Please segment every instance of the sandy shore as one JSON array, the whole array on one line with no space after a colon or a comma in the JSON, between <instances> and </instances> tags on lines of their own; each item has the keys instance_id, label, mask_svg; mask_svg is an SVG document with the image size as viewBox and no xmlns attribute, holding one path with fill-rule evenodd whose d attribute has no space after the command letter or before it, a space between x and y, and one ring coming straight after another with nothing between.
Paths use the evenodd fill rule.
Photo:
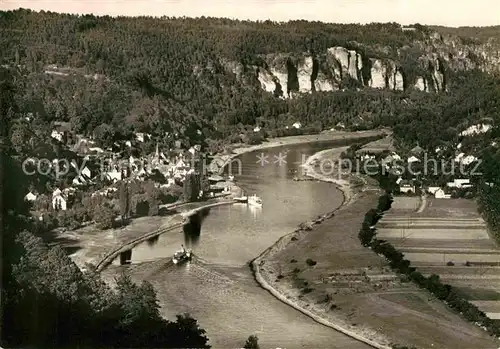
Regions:
<instances>
[{"instance_id":1,"label":"sandy shore","mask_svg":"<svg viewBox=\"0 0 500 349\"><path fill-rule=\"evenodd\" d=\"M232 149L232 154L217 155L219 156L216 156L224 161L224 166L221 167L220 172L221 174L223 170L223 167L233 160L235 158L245 153L277 147L284 146L301 144L319 142L340 141L344 139L347 140L359 138L373 137L387 133L387 131L381 130L371 130L369 131L348 132L340 131L329 131L314 135L306 135L294 136L275 138L271 138L264 142L258 145L249 146L247 145L237 146Z\"/></svg>"}]
</instances>

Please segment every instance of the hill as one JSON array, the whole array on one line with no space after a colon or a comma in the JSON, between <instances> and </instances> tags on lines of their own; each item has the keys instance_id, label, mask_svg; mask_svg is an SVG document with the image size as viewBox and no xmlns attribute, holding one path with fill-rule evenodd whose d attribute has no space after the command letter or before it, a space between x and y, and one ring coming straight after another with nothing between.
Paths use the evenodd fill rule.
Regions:
<instances>
[{"instance_id":1,"label":"hill","mask_svg":"<svg viewBox=\"0 0 500 349\"><path fill-rule=\"evenodd\" d=\"M436 99L424 92L441 92L463 87L463 71L494 73L498 69L498 51L494 45L439 34L426 27L417 25L409 29L395 23L359 25L296 21L285 23L240 21L217 18L120 18L69 15L25 10L0 12L0 59L3 67L16 70L23 83L25 96L19 104L25 113L36 113L43 122L69 121L75 133L98 134L101 142L108 146L118 139L131 138L133 132L147 132L153 134L153 141L169 145L173 142L172 133L179 133L186 144L202 141L217 145L218 140L237 137L238 133L258 125L268 130L282 129L297 121L311 127L311 131L334 127L340 123L350 127L366 128L375 127L390 118L390 123L397 121L394 108L386 106L399 102L402 97L426 101Z\"/></svg>"}]
</instances>

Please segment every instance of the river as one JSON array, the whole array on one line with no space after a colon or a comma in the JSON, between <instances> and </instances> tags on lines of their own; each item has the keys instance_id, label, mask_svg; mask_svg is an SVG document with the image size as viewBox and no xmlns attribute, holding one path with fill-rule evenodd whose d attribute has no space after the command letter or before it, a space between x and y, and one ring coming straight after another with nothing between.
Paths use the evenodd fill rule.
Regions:
<instances>
[{"instance_id":1,"label":"river","mask_svg":"<svg viewBox=\"0 0 500 349\"><path fill-rule=\"evenodd\" d=\"M247 337L252 334L258 335L261 348L369 348L368 346L334 330L317 323L308 317L276 299L266 291L260 288L251 274L248 263L282 236L294 230L300 223L332 210L342 203L342 193L331 184L312 181L292 181L294 174L289 170L295 170L304 159L318 151L329 147L328 143L316 144L305 144L269 149L261 152L268 156L269 163L260 164L257 157L261 151L241 155L241 175L237 174L233 164L233 170L237 183L250 195L255 193L263 199L263 209L253 209L241 204L213 208L203 222L199 242L192 248L198 260L175 268L167 263L174 252L185 241L182 231L163 234L153 243L143 243L133 249L131 266L114 265L103 272L108 276L125 269L136 281L147 280L152 283L158 293L163 315L172 320L176 314L187 312L193 315L206 330L213 348L233 348L242 347ZM280 152L287 155L281 165L273 163Z\"/></svg>"}]
</instances>

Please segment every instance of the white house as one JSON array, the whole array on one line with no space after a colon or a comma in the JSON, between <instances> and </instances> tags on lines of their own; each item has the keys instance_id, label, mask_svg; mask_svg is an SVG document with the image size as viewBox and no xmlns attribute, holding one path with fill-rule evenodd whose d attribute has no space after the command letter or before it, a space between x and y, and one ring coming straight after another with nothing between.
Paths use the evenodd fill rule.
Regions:
<instances>
[{"instance_id":1,"label":"white house","mask_svg":"<svg viewBox=\"0 0 500 349\"><path fill-rule=\"evenodd\" d=\"M468 165L478 160L478 158L472 155L470 155L463 157L460 161L460 163L465 164L463 165Z\"/></svg>"},{"instance_id":2,"label":"white house","mask_svg":"<svg viewBox=\"0 0 500 349\"><path fill-rule=\"evenodd\" d=\"M60 189L57 188L53 193L52 198L52 206L54 210L59 210L59 209L64 211L67 210L67 195L63 193Z\"/></svg>"},{"instance_id":3,"label":"white house","mask_svg":"<svg viewBox=\"0 0 500 349\"><path fill-rule=\"evenodd\" d=\"M106 176L106 179L111 181L114 182L115 182L122 179L122 173L116 169L113 170L108 172L107 171L105 178Z\"/></svg>"},{"instance_id":4,"label":"white house","mask_svg":"<svg viewBox=\"0 0 500 349\"><path fill-rule=\"evenodd\" d=\"M419 162L420 162L420 159L416 158L418 157L412 156L408 158L407 161L408 163Z\"/></svg>"},{"instance_id":5,"label":"white house","mask_svg":"<svg viewBox=\"0 0 500 349\"><path fill-rule=\"evenodd\" d=\"M296 122L291 126L297 129L300 129L302 126L303 125L299 122Z\"/></svg>"},{"instance_id":6,"label":"white house","mask_svg":"<svg viewBox=\"0 0 500 349\"><path fill-rule=\"evenodd\" d=\"M450 194L446 194L444 190L440 188L434 193L436 199L447 199L451 198L451 196Z\"/></svg>"},{"instance_id":7,"label":"white house","mask_svg":"<svg viewBox=\"0 0 500 349\"><path fill-rule=\"evenodd\" d=\"M257 126L257 128L256 126L253 130L254 132L258 132L262 129L261 128Z\"/></svg>"},{"instance_id":8,"label":"white house","mask_svg":"<svg viewBox=\"0 0 500 349\"><path fill-rule=\"evenodd\" d=\"M461 136L472 136L470 135L485 133L491 129L491 125L487 124L477 124L469 127L465 130L460 133Z\"/></svg>"},{"instance_id":9,"label":"white house","mask_svg":"<svg viewBox=\"0 0 500 349\"><path fill-rule=\"evenodd\" d=\"M442 188L439 187L428 187L427 191L429 191L427 192L433 195L436 195L434 194Z\"/></svg>"},{"instance_id":10,"label":"white house","mask_svg":"<svg viewBox=\"0 0 500 349\"><path fill-rule=\"evenodd\" d=\"M410 183L409 181L403 181L405 180L401 181L400 182L400 192L403 193L414 193L415 191L415 186Z\"/></svg>"},{"instance_id":11,"label":"white house","mask_svg":"<svg viewBox=\"0 0 500 349\"><path fill-rule=\"evenodd\" d=\"M137 141L142 143L146 140L150 139L151 137L151 135L146 133L135 133Z\"/></svg>"},{"instance_id":12,"label":"white house","mask_svg":"<svg viewBox=\"0 0 500 349\"><path fill-rule=\"evenodd\" d=\"M32 202L36 200L37 196L31 192L29 192L24 198L25 201Z\"/></svg>"},{"instance_id":13,"label":"white house","mask_svg":"<svg viewBox=\"0 0 500 349\"><path fill-rule=\"evenodd\" d=\"M64 134L64 133L57 130L53 130L51 134L51 137L61 142L62 142Z\"/></svg>"},{"instance_id":14,"label":"white house","mask_svg":"<svg viewBox=\"0 0 500 349\"><path fill-rule=\"evenodd\" d=\"M472 186L469 179L456 179L452 182L448 182L447 185L447 187L452 188L468 188L472 187Z\"/></svg>"}]
</instances>

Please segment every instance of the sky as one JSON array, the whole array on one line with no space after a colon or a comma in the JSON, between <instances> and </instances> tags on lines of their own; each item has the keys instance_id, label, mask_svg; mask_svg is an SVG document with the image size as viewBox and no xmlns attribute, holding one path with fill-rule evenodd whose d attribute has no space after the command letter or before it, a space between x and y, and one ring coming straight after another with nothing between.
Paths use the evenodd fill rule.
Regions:
<instances>
[{"instance_id":1,"label":"sky","mask_svg":"<svg viewBox=\"0 0 500 349\"><path fill-rule=\"evenodd\" d=\"M232 1L224 0L91 0L0 0L0 10L10 10L24 8L57 12L117 16L115 15L132 16L143 15L176 17L180 16L195 17L204 16L236 18L240 19L286 21L292 19L301 19L340 23L396 22L404 25L415 23L450 26L481 26L500 25L500 0L301 0L239 0Z\"/></svg>"}]
</instances>

